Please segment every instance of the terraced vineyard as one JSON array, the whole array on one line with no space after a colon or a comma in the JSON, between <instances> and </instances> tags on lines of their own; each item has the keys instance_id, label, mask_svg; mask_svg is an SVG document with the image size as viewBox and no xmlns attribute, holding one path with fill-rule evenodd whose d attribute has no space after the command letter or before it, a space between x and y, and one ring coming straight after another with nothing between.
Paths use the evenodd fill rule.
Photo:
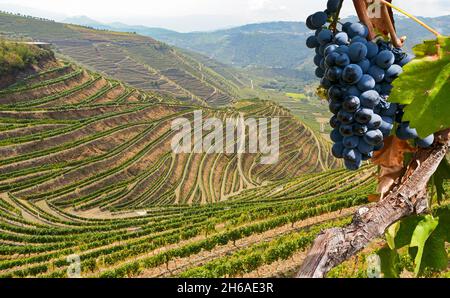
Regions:
<instances>
[{"instance_id":1,"label":"terraced vineyard","mask_svg":"<svg viewBox=\"0 0 450 298\"><path fill-rule=\"evenodd\" d=\"M29 276L52 277L66 277L68 267L67 256L77 254L81 260L82 275L88 277L155 277L179 275L184 276L269 276L284 273L299 264L290 258L300 259L303 251L323 227L346 223L353 207L366 203L366 194L374 190L373 169L367 166L359 172L350 173L343 170L336 170L289 179L245 192L227 202L201 206L179 206L153 207L137 212L102 213L102 218L75 212L69 208L63 209L50 200L31 201L20 199L13 195L4 193L0 197L1 226L0 277L20 277Z\"/></svg>"},{"instance_id":2,"label":"terraced vineyard","mask_svg":"<svg viewBox=\"0 0 450 298\"><path fill-rule=\"evenodd\" d=\"M87 277L234 276L271 276L290 273L304 256L302 251L311 243L317 233L324 227L344 224L355 207L366 203L367 194L372 193L375 187L374 168L366 164L358 173L336 169L340 166L329 154L329 144L280 106L270 102L257 100L240 101L224 110L183 104L173 98L138 89L67 62L47 60L16 74L16 82L0 90L0 277L66 277L71 264L66 257L76 254L81 258L82 275ZM171 149L171 121L182 116L193 121L193 111L200 109L205 117L229 118L248 117L280 117L280 155L278 164L260 165L261 154L174 154Z\"/></svg>"},{"instance_id":3,"label":"terraced vineyard","mask_svg":"<svg viewBox=\"0 0 450 298\"><path fill-rule=\"evenodd\" d=\"M239 98L239 90L243 82L236 78L230 77L228 73L222 73L221 67L213 69L184 53L148 37L144 37L136 34L94 30L86 27L65 24L28 17L23 17L0 12L0 34L9 38L44 41L52 44L62 55L99 72L125 82L137 88L153 91L171 96L181 100L197 104L216 106L224 106Z\"/></svg>"}]
</instances>

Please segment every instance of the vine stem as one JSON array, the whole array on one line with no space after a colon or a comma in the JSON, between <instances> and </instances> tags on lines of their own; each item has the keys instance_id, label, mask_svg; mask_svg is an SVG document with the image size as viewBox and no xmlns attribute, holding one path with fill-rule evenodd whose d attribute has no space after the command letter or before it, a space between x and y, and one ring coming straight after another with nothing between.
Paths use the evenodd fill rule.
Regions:
<instances>
[{"instance_id":1,"label":"vine stem","mask_svg":"<svg viewBox=\"0 0 450 298\"><path fill-rule=\"evenodd\" d=\"M426 24L422 21L420 20L416 17L402 9L384 0L379 0L381 3L394 9L401 13L410 18L428 30L438 37L442 35L437 31Z\"/></svg>"}]
</instances>

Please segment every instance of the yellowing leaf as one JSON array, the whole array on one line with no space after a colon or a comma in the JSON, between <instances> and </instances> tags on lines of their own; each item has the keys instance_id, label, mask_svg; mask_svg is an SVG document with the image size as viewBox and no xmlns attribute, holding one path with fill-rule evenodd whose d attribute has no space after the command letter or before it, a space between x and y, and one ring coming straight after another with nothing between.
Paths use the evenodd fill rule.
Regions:
<instances>
[{"instance_id":1,"label":"yellowing leaf","mask_svg":"<svg viewBox=\"0 0 450 298\"><path fill-rule=\"evenodd\" d=\"M415 148L411 147L407 141L401 140L395 136L390 136L385 140L385 144L384 148L379 151L375 152L372 162L377 165L388 168L395 167L403 167L404 157L404 153L411 152L415 152Z\"/></svg>"},{"instance_id":2,"label":"yellowing leaf","mask_svg":"<svg viewBox=\"0 0 450 298\"><path fill-rule=\"evenodd\" d=\"M377 202L380 200L380 194L371 194L369 195L368 196L368 201L372 203Z\"/></svg>"},{"instance_id":3,"label":"yellowing leaf","mask_svg":"<svg viewBox=\"0 0 450 298\"><path fill-rule=\"evenodd\" d=\"M380 175L379 173L377 192L380 193L382 198L389 192L394 184L398 178L402 177L402 176L404 172L404 168L403 166L399 166L389 167L381 166Z\"/></svg>"}]
</instances>

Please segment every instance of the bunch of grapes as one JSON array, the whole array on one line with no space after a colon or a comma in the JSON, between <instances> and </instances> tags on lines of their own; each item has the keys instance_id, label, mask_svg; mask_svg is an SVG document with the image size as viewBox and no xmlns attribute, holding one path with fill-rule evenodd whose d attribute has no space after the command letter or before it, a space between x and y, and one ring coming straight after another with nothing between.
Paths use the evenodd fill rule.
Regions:
<instances>
[{"instance_id":1,"label":"bunch of grapes","mask_svg":"<svg viewBox=\"0 0 450 298\"><path fill-rule=\"evenodd\" d=\"M403 72L402 67L412 60L412 56L395 47L390 43L380 39L372 41L368 41L368 28L363 24L350 22L340 25L340 30L330 30L325 25L333 18L337 18L338 10L342 0L329 0L325 11L315 13L307 18L306 24L309 29L315 30L315 34L307 38L306 46L316 51L314 62L317 67L315 73L321 80L321 87L327 91L330 110L334 115L329 122L332 128L331 139L334 143L331 153L337 158L343 158L346 168L352 170L359 169L363 161L371 159L375 151L381 150L384 146L384 139L388 137L396 125L396 133L399 138L404 140L415 139L418 146L425 148L431 146L434 141L433 135L420 140L416 130L410 127L408 122L402 122L404 106L387 102L388 97L392 89L392 82Z\"/></svg>"}]
</instances>

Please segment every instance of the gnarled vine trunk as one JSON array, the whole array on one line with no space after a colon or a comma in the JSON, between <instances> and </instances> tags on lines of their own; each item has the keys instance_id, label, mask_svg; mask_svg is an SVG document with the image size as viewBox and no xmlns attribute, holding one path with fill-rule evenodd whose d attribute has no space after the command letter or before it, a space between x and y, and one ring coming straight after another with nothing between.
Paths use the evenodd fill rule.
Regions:
<instances>
[{"instance_id":1,"label":"gnarled vine trunk","mask_svg":"<svg viewBox=\"0 0 450 298\"><path fill-rule=\"evenodd\" d=\"M401 180L396 184L390 193L374 206L360 208L355 215L352 223L344 228L333 228L325 231L317 237L307 257L303 263L297 277L306 278L320 278L325 276L327 272L359 252L367 246L370 242L383 235L388 227L399 220L410 215L424 213L428 208L427 204L426 187L429 180L445 157L450 145L450 128L437 134L436 141L433 147L429 149L420 149L414 156Z\"/></svg>"}]
</instances>

